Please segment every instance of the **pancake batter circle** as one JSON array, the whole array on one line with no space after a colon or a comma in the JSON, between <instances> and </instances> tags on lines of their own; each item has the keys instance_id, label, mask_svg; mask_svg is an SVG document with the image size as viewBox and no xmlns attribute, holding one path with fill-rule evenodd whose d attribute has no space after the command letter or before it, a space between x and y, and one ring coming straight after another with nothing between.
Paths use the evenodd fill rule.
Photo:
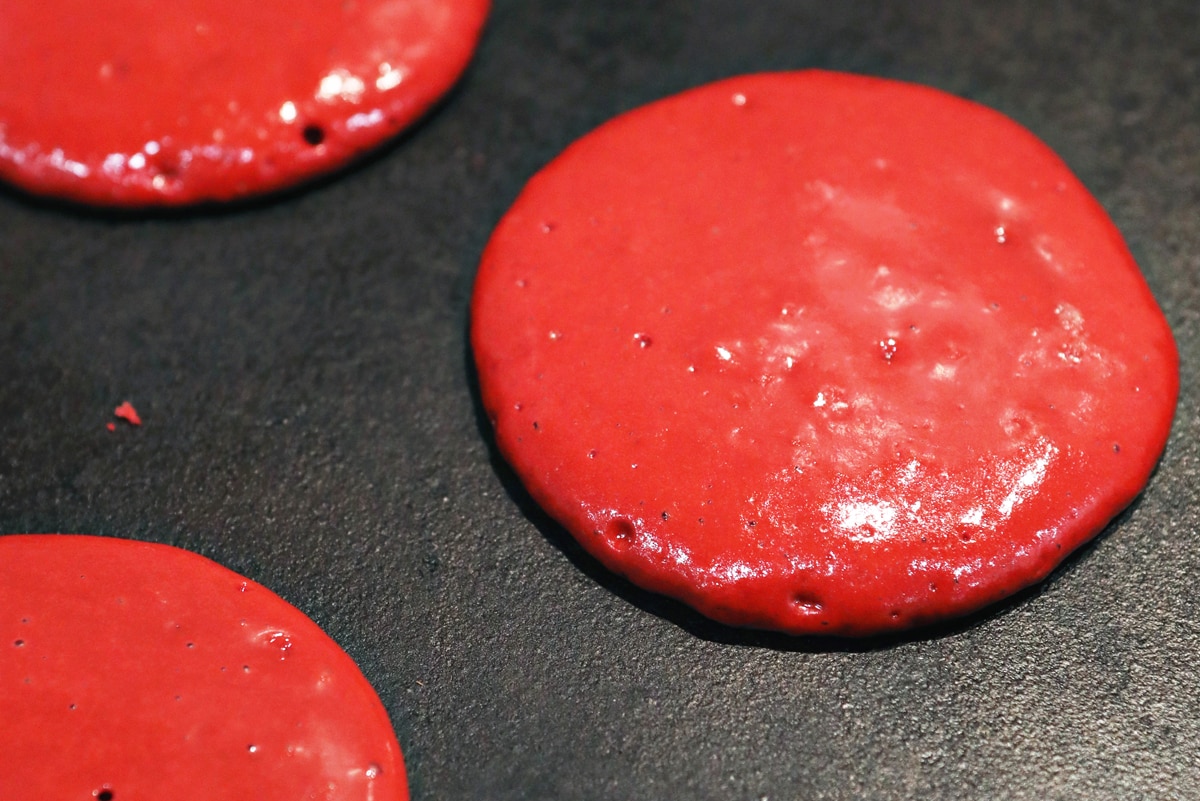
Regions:
<instances>
[{"instance_id":1,"label":"pancake batter circle","mask_svg":"<svg viewBox=\"0 0 1200 801\"><path fill-rule=\"evenodd\" d=\"M409 797L403 759L386 710L351 658L310 619L266 588L196 554L163 545L108 538L67 535L0 535L0 726L0 784L8 801L55 799L138 799L294 801L303 798L373 801L405 801Z\"/></svg>"},{"instance_id":2,"label":"pancake batter circle","mask_svg":"<svg viewBox=\"0 0 1200 801\"><path fill-rule=\"evenodd\" d=\"M484 253L473 295L471 336L483 402L502 452L534 498L601 562L644 588L678 598L720 622L797 633L867 635L919 625L975 611L1043 578L1073 550L1096 534L1141 491L1165 444L1178 390L1178 358L1170 330L1112 221L1060 159L1031 133L995 111L930 88L874 78L812 71L742 76L695 89L621 115L575 143L531 180L497 228Z\"/></svg>"},{"instance_id":3,"label":"pancake batter circle","mask_svg":"<svg viewBox=\"0 0 1200 801\"><path fill-rule=\"evenodd\" d=\"M411 125L452 87L471 57L489 9L489 0L327 0L314 3L220 0L168 4L146 0L49 0L0 5L0 50L6 57L0 76L0 178L31 192L94 204L124 206L175 205L235 199L275 191L337 169Z\"/></svg>"}]
</instances>

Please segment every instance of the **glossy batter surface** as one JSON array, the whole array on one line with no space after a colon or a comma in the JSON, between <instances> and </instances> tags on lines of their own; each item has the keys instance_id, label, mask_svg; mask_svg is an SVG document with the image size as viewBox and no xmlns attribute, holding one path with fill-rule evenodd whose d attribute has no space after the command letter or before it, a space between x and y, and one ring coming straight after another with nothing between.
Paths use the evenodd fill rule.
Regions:
<instances>
[{"instance_id":1,"label":"glossy batter surface","mask_svg":"<svg viewBox=\"0 0 1200 801\"><path fill-rule=\"evenodd\" d=\"M489 9L489 0L319 0L315 2L208 0L163 3L150 0L46 0L0 4L0 52L5 54L0 77L0 177L30 191L91 203L134 206L228 200L283 188L342 165L408 126L448 91L469 61Z\"/></svg>"},{"instance_id":2,"label":"glossy batter surface","mask_svg":"<svg viewBox=\"0 0 1200 801\"><path fill-rule=\"evenodd\" d=\"M0 536L0 710L0 795L8 801L110 799L114 801L244 799L267 801L402 801L408 797L403 761L385 709L351 659L308 618L267 589L197 555L167 546L104 538L58 535Z\"/></svg>"},{"instance_id":3,"label":"glossy batter surface","mask_svg":"<svg viewBox=\"0 0 1200 801\"><path fill-rule=\"evenodd\" d=\"M1100 531L1141 490L1165 444L1178 390L1178 358L1170 331L1114 225L1066 166L1028 131L989 109L928 88L836 73L802 72L741 77L702 87L622 115L576 143L532 180L493 234L482 261L473 298L472 340L485 408L494 423L499 447L536 499L603 563L644 587L679 598L721 622L799 633L872 634L978 610L1044 577L1071 551Z\"/></svg>"}]
</instances>

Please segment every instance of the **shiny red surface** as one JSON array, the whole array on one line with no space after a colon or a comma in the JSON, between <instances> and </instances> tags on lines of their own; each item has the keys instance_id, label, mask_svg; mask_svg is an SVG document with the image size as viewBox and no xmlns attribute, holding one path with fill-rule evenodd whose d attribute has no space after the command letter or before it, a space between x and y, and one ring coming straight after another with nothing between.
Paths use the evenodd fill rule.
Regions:
<instances>
[{"instance_id":1,"label":"shiny red surface","mask_svg":"<svg viewBox=\"0 0 1200 801\"><path fill-rule=\"evenodd\" d=\"M1113 224L1068 168L1028 131L990 109L924 87L834 73L804 72L740 77L700 88L622 115L579 141L532 179L498 227L484 254L473 299L472 338L483 398L501 449L535 498L604 564L646 588L677 597L721 622L800 633L872 634L968 613L1043 578L1071 551L1096 534L1140 492L1165 444L1178 390L1178 358L1170 330Z\"/></svg>"},{"instance_id":2,"label":"shiny red surface","mask_svg":"<svg viewBox=\"0 0 1200 801\"><path fill-rule=\"evenodd\" d=\"M449 90L470 59L490 6L489 0L321 0L314 2L207 0L156 3L151 0L46 0L0 4L0 53L6 54L0 76L0 177L30 191L98 204L141 205L221 201L280 189L341 166L409 125Z\"/></svg>"},{"instance_id":3,"label":"shiny red surface","mask_svg":"<svg viewBox=\"0 0 1200 801\"><path fill-rule=\"evenodd\" d=\"M0 796L8 801L91 800L105 793L114 801L213 799L402 801L408 797L402 757L386 711L351 659L307 617L265 588L195 554L167 546L104 538L58 535L0 536L0 742Z\"/></svg>"}]
</instances>

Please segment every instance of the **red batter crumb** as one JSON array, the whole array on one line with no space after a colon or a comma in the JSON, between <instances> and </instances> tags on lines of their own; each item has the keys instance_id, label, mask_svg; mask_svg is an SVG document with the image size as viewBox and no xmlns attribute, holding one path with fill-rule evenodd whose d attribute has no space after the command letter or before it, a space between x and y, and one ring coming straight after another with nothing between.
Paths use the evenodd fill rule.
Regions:
<instances>
[{"instance_id":1,"label":"red batter crumb","mask_svg":"<svg viewBox=\"0 0 1200 801\"><path fill-rule=\"evenodd\" d=\"M267 589L195 554L162 545L104 538L61 535L0 536L0 740L0 784L6 801L161 799L208 801L212 799L404 801L408 796L402 756L385 709L352 660L308 618Z\"/></svg>"},{"instance_id":2,"label":"red batter crumb","mask_svg":"<svg viewBox=\"0 0 1200 801\"><path fill-rule=\"evenodd\" d=\"M699 88L623 115L580 140L532 180L495 231L482 260L474 295L471 334L485 408L494 422L498 446L535 498L600 561L643 587L679 598L720 622L792 632L864 635L921 624L977 610L1043 578L1073 550L1096 534L1141 491L1165 444L1178 390L1178 359L1171 332L1114 225L1067 167L1032 134L994 111L932 89L884 80L815 71L746 76Z\"/></svg>"},{"instance_id":3,"label":"red batter crumb","mask_svg":"<svg viewBox=\"0 0 1200 801\"><path fill-rule=\"evenodd\" d=\"M116 430L116 426L114 423L110 422L106 424L106 427L108 431L113 432Z\"/></svg>"},{"instance_id":4,"label":"red batter crumb","mask_svg":"<svg viewBox=\"0 0 1200 801\"><path fill-rule=\"evenodd\" d=\"M114 408L114 415L119 418L124 420L134 426L140 426L142 421L132 404L127 401Z\"/></svg>"},{"instance_id":5,"label":"red batter crumb","mask_svg":"<svg viewBox=\"0 0 1200 801\"><path fill-rule=\"evenodd\" d=\"M0 74L0 177L29 191L95 204L127 206L169 205L228 200L277 190L336 169L412 124L449 90L471 58L489 9L490 0L358 0L354 2L289 2L285 0L200 0L184 3L137 0L43 0L0 4L0 49L5 62Z\"/></svg>"}]
</instances>

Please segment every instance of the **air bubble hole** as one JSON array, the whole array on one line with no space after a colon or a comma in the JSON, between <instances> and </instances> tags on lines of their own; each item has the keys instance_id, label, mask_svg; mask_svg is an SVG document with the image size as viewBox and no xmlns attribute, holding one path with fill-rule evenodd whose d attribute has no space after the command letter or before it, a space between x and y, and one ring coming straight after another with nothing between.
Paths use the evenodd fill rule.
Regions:
<instances>
[{"instance_id":1,"label":"air bubble hole","mask_svg":"<svg viewBox=\"0 0 1200 801\"><path fill-rule=\"evenodd\" d=\"M323 127L315 124L308 124L302 130L302 136L305 142L311 146L315 147L321 145L325 140L326 135Z\"/></svg>"},{"instance_id":2,"label":"air bubble hole","mask_svg":"<svg viewBox=\"0 0 1200 801\"><path fill-rule=\"evenodd\" d=\"M631 521L623 517L615 517L608 521L604 535L615 548L622 549L628 548L632 543L636 535L635 527Z\"/></svg>"},{"instance_id":3,"label":"air bubble hole","mask_svg":"<svg viewBox=\"0 0 1200 801\"><path fill-rule=\"evenodd\" d=\"M814 615L823 612L823 606L819 598L810 593L802 592L797 592L792 597L792 604L799 613L806 615Z\"/></svg>"}]
</instances>

